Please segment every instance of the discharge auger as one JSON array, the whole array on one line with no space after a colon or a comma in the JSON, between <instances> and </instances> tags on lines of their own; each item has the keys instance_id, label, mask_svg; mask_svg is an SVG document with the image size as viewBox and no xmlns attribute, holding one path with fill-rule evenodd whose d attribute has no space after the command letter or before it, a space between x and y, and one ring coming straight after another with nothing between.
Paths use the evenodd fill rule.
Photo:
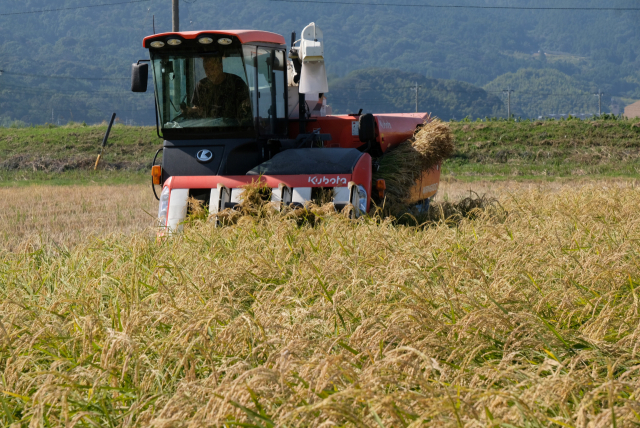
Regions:
<instances>
[{"instance_id":1,"label":"discharge auger","mask_svg":"<svg viewBox=\"0 0 640 428\"><path fill-rule=\"evenodd\" d=\"M271 201L276 207L303 206L330 191L333 204L338 211L351 205L354 217L368 212L373 202L381 204L385 197L385 179L374 179L374 174L383 156L412 137L418 128L431 121L429 113L365 114L333 115L325 95L329 92L325 68L323 33L314 22L305 27L299 41L293 32L288 53L284 37L270 32L247 30L223 30L162 33L146 37L142 45L149 49L156 103L158 136L164 139L162 165L152 167L153 184L163 186L159 199L159 222L171 231L179 230L188 210L190 198L202 201L212 215L240 204L245 185L257 182L271 189ZM437 191L440 178L439 162L412 179L404 202L425 207ZM132 92L147 91L148 64L139 60L132 68Z\"/></svg>"}]
</instances>

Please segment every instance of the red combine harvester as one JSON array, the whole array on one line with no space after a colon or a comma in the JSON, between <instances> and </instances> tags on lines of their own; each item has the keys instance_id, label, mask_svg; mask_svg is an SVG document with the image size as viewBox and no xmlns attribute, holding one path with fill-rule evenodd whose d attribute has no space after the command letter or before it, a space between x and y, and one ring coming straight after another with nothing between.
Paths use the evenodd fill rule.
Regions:
<instances>
[{"instance_id":1,"label":"red combine harvester","mask_svg":"<svg viewBox=\"0 0 640 428\"><path fill-rule=\"evenodd\" d=\"M325 98L328 88L324 62L322 31L313 23L306 26L299 41L293 33L288 56L285 40L281 35L262 31L238 30L164 33L146 37L142 45L150 51L150 60L140 61L132 67L132 92L146 92L150 61L154 84L158 136L164 139L162 165L152 165L153 192L159 200L159 222L171 231L178 231L187 214L189 196L201 200L212 214L233 207L241 201L242 187L258 180L272 188L272 202L277 205L304 204L315 199L324 190L331 189L336 210L352 204L355 217L367 212L372 201L381 203L385 186L383 181L372 182L375 160L394 147L411 137L417 128L430 119L428 113L332 115ZM426 206L437 191L440 175L439 165L416 182L410 203ZM159 199L155 191L155 185L163 185Z\"/></svg>"}]
</instances>

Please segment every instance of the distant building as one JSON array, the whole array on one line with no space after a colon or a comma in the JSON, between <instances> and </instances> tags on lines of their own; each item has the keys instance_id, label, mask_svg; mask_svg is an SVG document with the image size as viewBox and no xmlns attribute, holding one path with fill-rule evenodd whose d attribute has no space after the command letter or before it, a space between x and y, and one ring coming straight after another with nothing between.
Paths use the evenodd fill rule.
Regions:
<instances>
[{"instance_id":1,"label":"distant building","mask_svg":"<svg viewBox=\"0 0 640 428\"><path fill-rule=\"evenodd\" d=\"M624 115L628 118L640 118L640 101L639 101L625 107L624 111Z\"/></svg>"},{"instance_id":2,"label":"distant building","mask_svg":"<svg viewBox=\"0 0 640 428\"><path fill-rule=\"evenodd\" d=\"M623 105L620 101L619 99L612 97L611 99L611 103L610 107L611 113L617 116L620 115Z\"/></svg>"}]
</instances>

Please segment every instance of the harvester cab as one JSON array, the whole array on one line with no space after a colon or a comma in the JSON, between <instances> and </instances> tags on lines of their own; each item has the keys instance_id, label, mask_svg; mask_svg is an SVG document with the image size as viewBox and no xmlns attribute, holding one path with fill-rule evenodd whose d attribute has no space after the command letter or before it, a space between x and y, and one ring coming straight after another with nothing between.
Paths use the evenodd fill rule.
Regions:
<instances>
[{"instance_id":1,"label":"harvester cab","mask_svg":"<svg viewBox=\"0 0 640 428\"><path fill-rule=\"evenodd\" d=\"M163 186L159 199L159 222L173 232L178 229L186 216L190 197L200 200L214 214L239 203L245 185L258 181L272 189L271 201L278 206L295 204L303 205L328 192L337 210L351 204L355 215L368 212L372 198L382 194L381 183L372 184L372 160L411 136L417 127L430 118L424 113L374 115L370 114L332 115L325 95L329 90L326 77L322 31L313 23L305 27L299 41L293 33L289 51L282 36L270 32L245 30L166 33L146 37L142 45L150 51L150 61L140 61L132 66L132 92L146 92L149 66L154 86L158 137L164 138L162 164L152 166L153 184ZM435 193L432 185L423 186L424 180L417 183L416 200L425 200ZM438 184L439 171L427 180ZM430 190L424 194L419 191L422 187Z\"/></svg>"}]
</instances>

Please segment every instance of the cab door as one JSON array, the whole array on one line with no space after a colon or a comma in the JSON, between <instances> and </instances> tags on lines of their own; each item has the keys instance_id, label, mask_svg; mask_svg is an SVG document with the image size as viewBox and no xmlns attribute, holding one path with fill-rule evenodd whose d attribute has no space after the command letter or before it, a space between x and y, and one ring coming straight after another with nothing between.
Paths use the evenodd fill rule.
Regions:
<instances>
[{"instance_id":1,"label":"cab door","mask_svg":"<svg viewBox=\"0 0 640 428\"><path fill-rule=\"evenodd\" d=\"M247 77L251 83L249 84L257 133L261 137L281 137L287 135L286 98L286 64L284 51L272 48L248 46L244 46L245 66L247 70Z\"/></svg>"}]
</instances>

